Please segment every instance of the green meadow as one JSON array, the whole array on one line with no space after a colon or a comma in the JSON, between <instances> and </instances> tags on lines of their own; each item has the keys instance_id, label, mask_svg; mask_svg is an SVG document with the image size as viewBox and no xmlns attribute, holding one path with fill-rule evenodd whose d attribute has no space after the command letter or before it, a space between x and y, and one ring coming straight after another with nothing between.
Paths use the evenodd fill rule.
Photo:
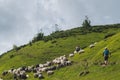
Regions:
<instances>
[{"instance_id":1,"label":"green meadow","mask_svg":"<svg viewBox=\"0 0 120 80\"><path fill-rule=\"evenodd\" d=\"M46 42L41 40L36 42L31 45L28 44L17 51L13 50L7 52L0 56L0 73L1 73L6 70L8 70L12 68L17 68L23 66L27 66L34 65L42 63L45 63L46 61L50 61L57 57L64 55L66 55L68 58L69 60L73 61L72 65L61 68L59 70L55 70L53 75L48 76L46 73L43 73L44 77L46 77L42 80L120 80L120 59L119 61L120 57L120 28L109 28L109 27L100 32L90 32L86 34L79 34L79 30L78 32L77 29L71 30L71 33L73 30L76 35L75 35L67 37L53 39ZM105 47L109 47L108 48L110 51L111 55L109 58L109 64L106 66L102 66L101 64L103 61L104 60L102 54ZM80 54L76 54L72 57L67 56L70 55L69 54L74 52L76 46L80 46L81 48L85 50L85 52ZM89 73L85 75L78 75L82 72L85 71L84 67L85 61L83 60L87 60L88 64L87 71L88 69ZM8 76L4 76L0 75L3 79L4 80L13 80L13 78L11 74L6 75ZM28 80L40 80L38 79L33 77L33 73L27 73L29 74L29 78L26 79ZM96 42L95 47L91 48L89 48L89 45L95 42ZM115 34L110 36L106 38L104 37L107 35L112 34L113 33ZM100 26L103 27L105 26Z\"/></svg>"}]
</instances>

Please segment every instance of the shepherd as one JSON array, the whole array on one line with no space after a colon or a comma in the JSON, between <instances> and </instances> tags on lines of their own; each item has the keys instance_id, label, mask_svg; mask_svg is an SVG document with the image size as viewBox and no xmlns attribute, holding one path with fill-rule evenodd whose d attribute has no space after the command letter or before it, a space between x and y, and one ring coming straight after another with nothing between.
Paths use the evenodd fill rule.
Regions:
<instances>
[{"instance_id":1,"label":"shepherd","mask_svg":"<svg viewBox=\"0 0 120 80\"><path fill-rule=\"evenodd\" d=\"M111 57L111 55L107 47L105 47L105 50L103 52L104 60L104 64L107 65L108 63L109 54Z\"/></svg>"}]
</instances>

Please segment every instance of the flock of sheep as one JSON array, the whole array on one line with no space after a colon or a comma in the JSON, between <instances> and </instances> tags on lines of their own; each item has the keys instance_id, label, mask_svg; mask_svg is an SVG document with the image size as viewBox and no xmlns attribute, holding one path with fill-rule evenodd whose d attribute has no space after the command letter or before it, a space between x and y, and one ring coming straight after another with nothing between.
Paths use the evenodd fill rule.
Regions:
<instances>
[{"instance_id":1,"label":"flock of sheep","mask_svg":"<svg viewBox=\"0 0 120 80\"><path fill-rule=\"evenodd\" d=\"M57 58L55 58L55 59L51 61L47 61L47 62L43 64L39 64L30 66L25 66L15 69L11 69L3 72L2 75L5 76L8 74L13 74L14 78L13 76L14 80L20 79L23 79L24 80L28 78L29 76L27 73L33 72L34 78L44 79L42 78L44 78L43 73L44 72L46 72L48 76L54 74L54 70L67 66L71 65L72 63L72 61L68 60L66 56L64 55L65 56L61 56Z\"/></svg>"},{"instance_id":2,"label":"flock of sheep","mask_svg":"<svg viewBox=\"0 0 120 80\"><path fill-rule=\"evenodd\" d=\"M46 72L48 76L54 74L54 70L67 66L71 65L72 63L72 61L68 60L68 58L64 55L59 57L58 57L51 61L47 61L47 62L43 64L39 64L30 66L26 66L20 67L16 69L11 69L3 72L2 75L5 76L8 74L12 74L14 79L14 80L23 79L24 80L28 78L29 76L27 73L33 72L34 78L44 79L42 78L44 78L43 73L44 72ZM69 54L69 57L73 57L75 53L84 53L84 51L85 50L81 49L78 51L75 50L74 53ZM96 43L92 44L89 46L90 48L94 47Z\"/></svg>"}]
</instances>

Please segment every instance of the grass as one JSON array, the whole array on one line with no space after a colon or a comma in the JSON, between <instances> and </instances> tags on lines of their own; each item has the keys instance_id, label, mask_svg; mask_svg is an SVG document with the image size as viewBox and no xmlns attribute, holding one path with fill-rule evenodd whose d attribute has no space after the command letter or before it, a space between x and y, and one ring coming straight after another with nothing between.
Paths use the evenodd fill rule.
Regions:
<instances>
[{"instance_id":1,"label":"grass","mask_svg":"<svg viewBox=\"0 0 120 80\"><path fill-rule=\"evenodd\" d=\"M64 38L61 38L54 40L46 42L40 41L33 44L31 45L33 46L28 45L25 47L16 52L16 51L13 50L4 55L0 58L0 72L1 74L4 70L8 70L12 68L17 68L22 66L26 66L33 65L46 62L47 61L51 60L61 55L67 55L73 52L74 51L76 46L79 45L80 45L81 48L84 48L85 52L85 53L78 55L80 54L76 54L73 58L70 58L70 60L74 61L73 65L56 70L54 74L50 76L47 76L44 72L45 79L43 80L118 80L120 79L119 74L120 76L119 69L120 65L119 62L120 54L119 56L120 48L119 44L120 42L120 33L117 34L118 31L119 33L119 29L109 29L101 33L91 33L84 35L80 35L72 36ZM109 48L112 55L110 58L110 62L117 62L117 64L113 65L109 65L105 67L103 67L99 65L95 65L92 63L99 61L97 62L101 61L102 63L103 59L102 52L106 46ZM84 76L79 76L80 71L84 71L82 64L84 59L87 59L89 66L88 71L89 69L90 73ZM114 33L112 32L116 32L116 35L113 36L106 39L103 37L109 33ZM97 42L96 46L95 47L90 49L88 46L93 42ZM30 77L29 76L28 80L39 80L34 78L33 77L33 73L29 73ZM4 80L8 80L12 79L11 75L6 76L4 78L3 76ZM10 55L15 55L11 58L10 59Z\"/></svg>"},{"instance_id":2,"label":"grass","mask_svg":"<svg viewBox=\"0 0 120 80\"><path fill-rule=\"evenodd\" d=\"M119 56L120 48L119 50L120 46L115 44L120 44L118 43L120 43L120 41L117 41L120 39L119 35L120 37L120 33L110 38L106 41L103 41L105 40L99 42L93 49L86 48L85 51L86 51L85 53L80 55L78 54L75 55L75 56L71 59L77 63L75 64L74 64L71 66L64 68L63 68L59 71L58 71L52 76L47 79L47 78L44 80L119 80L120 78L120 73L119 73L120 71L119 66L120 68L119 60L120 54ZM112 51L114 50L114 48L112 49L112 48L114 45L116 45L116 49L115 47L116 50L117 51L112 53L112 57L110 57L110 63L115 62L118 64L112 65L110 64L104 67L103 67L100 65L93 65L92 63L97 60L99 60L103 61L103 58L101 54L104 49L105 46L109 46L107 47L111 49L109 50ZM84 59L87 59L89 63L89 69L90 73L88 75L84 76L78 76L79 73L84 70L81 65L81 61ZM102 49L100 48L101 46L102 48ZM113 41L112 43L110 42Z\"/></svg>"}]
</instances>

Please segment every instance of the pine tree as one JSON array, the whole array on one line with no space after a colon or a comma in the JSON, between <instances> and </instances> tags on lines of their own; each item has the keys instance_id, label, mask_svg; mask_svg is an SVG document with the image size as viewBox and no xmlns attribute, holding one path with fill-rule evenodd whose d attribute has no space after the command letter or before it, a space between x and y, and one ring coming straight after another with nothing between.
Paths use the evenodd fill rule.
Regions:
<instances>
[{"instance_id":1,"label":"pine tree","mask_svg":"<svg viewBox=\"0 0 120 80\"><path fill-rule=\"evenodd\" d=\"M13 47L14 50L17 51L18 51L18 49L17 45L14 44Z\"/></svg>"},{"instance_id":2,"label":"pine tree","mask_svg":"<svg viewBox=\"0 0 120 80\"><path fill-rule=\"evenodd\" d=\"M91 26L91 22L87 16L85 16L85 20L83 22L82 26L85 31L90 31L92 27Z\"/></svg>"}]
</instances>

